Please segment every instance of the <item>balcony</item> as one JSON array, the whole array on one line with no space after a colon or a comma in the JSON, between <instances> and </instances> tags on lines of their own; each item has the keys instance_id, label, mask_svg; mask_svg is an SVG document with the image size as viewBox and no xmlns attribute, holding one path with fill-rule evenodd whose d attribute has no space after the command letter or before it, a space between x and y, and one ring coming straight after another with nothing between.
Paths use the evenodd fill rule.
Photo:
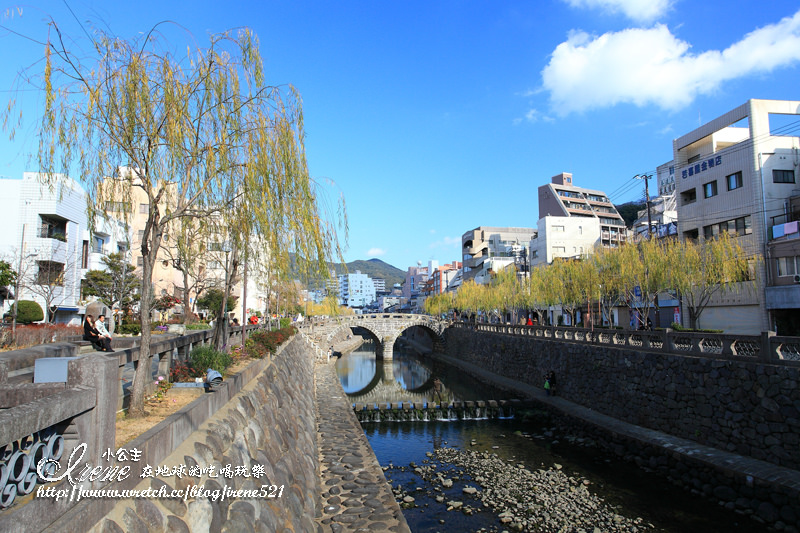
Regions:
<instances>
[{"instance_id":1,"label":"balcony","mask_svg":"<svg viewBox=\"0 0 800 533\"><path fill-rule=\"evenodd\" d=\"M788 240L800 238L800 222L796 221L781 224L777 224L771 227L771 233L770 231L771 240Z\"/></svg>"}]
</instances>

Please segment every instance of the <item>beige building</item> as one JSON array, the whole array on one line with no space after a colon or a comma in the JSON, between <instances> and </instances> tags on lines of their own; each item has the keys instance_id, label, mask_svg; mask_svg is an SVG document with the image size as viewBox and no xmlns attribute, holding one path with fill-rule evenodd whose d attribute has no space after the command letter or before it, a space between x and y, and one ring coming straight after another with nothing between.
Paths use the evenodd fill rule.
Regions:
<instances>
[{"instance_id":1,"label":"beige building","mask_svg":"<svg viewBox=\"0 0 800 533\"><path fill-rule=\"evenodd\" d=\"M184 280L176 243L178 225L177 221L163 236L161 245L153 271L153 293L156 298L168 295L181 299L181 304L175 307L171 313L183 313L185 308L192 312L195 303L196 291L190 291L190 302L184 302ZM146 194L140 187L133 187L130 192L129 201L110 203L105 206L107 212L129 224L131 238L130 255L130 262L139 269L143 267L142 243L149 211L149 202ZM190 278L190 288L200 278L202 287L222 286L224 282L226 265L230 259L230 253L226 249L224 237L208 236L207 232L198 231L197 236L203 241L196 244L200 259L197 263ZM255 275L248 279L247 308L262 311L266 305L264 299L259 296L260 290L256 283ZM237 309L231 312L232 317L242 318L241 296L242 292L242 267L240 266L238 275L235 279L231 294L240 299ZM163 213L168 208L166 200L161 207ZM196 223L201 226L207 222L199 218ZM129 168L120 168L121 173L130 172Z\"/></svg>"},{"instance_id":2,"label":"beige building","mask_svg":"<svg viewBox=\"0 0 800 533\"><path fill-rule=\"evenodd\" d=\"M707 239L724 232L738 236L747 254L763 254L765 262L758 262L755 289L722 294L713 301L700 317L700 327L749 334L775 329L775 312L780 304L775 291L766 289L784 281L772 274L777 268L774 246L770 246L773 227L789 220L790 199L800 194L797 178L800 155L798 151L799 136L773 133L769 124L781 115L800 115L800 101L757 100L753 99L673 141L673 164L675 172L679 235L683 238Z\"/></svg>"},{"instance_id":3,"label":"beige building","mask_svg":"<svg viewBox=\"0 0 800 533\"><path fill-rule=\"evenodd\" d=\"M481 226L462 234L463 267L462 276L463 282L473 280L479 284L488 283L491 272L497 272L515 263L518 258L527 256L531 240L536 236L536 230L532 228L496 227Z\"/></svg>"}]
</instances>

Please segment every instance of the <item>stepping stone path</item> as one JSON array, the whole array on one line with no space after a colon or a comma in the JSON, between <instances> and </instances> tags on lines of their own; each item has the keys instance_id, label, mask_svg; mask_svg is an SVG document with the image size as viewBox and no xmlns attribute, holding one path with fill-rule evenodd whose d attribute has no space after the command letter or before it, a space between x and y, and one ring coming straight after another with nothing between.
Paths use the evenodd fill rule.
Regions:
<instances>
[{"instance_id":1,"label":"stepping stone path","mask_svg":"<svg viewBox=\"0 0 800 533\"><path fill-rule=\"evenodd\" d=\"M411 533L380 466L346 397L335 371L334 360L329 363L318 362L316 366L316 385L318 432L318 443L320 454L322 501L321 517L317 519L318 531L335 533L357 531Z\"/></svg>"}]
</instances>

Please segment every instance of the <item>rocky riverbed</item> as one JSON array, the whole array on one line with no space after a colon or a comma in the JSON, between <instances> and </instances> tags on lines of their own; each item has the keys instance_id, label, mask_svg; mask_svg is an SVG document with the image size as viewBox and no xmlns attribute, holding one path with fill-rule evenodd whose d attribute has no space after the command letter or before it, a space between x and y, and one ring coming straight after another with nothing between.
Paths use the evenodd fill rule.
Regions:
<instances>
[{"instance_id":1,"label":"rocky riverbed","mask_svg":"<svg viewBox=\"0 0 800 533\"><path fill-rule=\"evenodd\" d=\"M416 506L422 501L431 499L449 511L469 516L488 512L496 516L495 525L478 529L482 531L532 531L568 533L635 532L653 531L654 527L640 518L623 516L592 491L592 485L590 481L576 474L566 473L559 463L547 468L531 468L524 464L513 460L504 460L495 453L477 450L467 450L445 447L428 453L428 458L420 465L412 463L407 467L399 467L401 471L411 470L425 481L418 486L395 487L395 495L399 503L406 508ZM390 476L397 467L389 467L386 474ZM448 519L440 519L444 531ZM457 497L452 493L460 487L461 491Z\"/></svg>"}]
</instances>

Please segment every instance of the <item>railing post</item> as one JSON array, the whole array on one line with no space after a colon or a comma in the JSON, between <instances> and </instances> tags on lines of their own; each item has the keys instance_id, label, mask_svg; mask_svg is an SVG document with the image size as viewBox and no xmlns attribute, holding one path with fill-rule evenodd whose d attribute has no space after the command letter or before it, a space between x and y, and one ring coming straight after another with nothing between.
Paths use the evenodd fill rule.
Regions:
<instances>
[{"instance_id":1,"label":"railing post","mask_svg":"<svg viewBox=\"0 0 800 533\"><path fill-rule=\"evenodd\" d=\"M777 349L772 347L771 337L777 336L775 332L768 331L761 333L761 343L759 355L759 360L766 362L774 362L779 359L779 355Z\"/></svg>"},{"instance_id":2,"label":"railing post","mask_svg":"<svg viewBox=\"0 0 800 533\"><path fill-rule=\"evenodd\" d=\"M169 372L171 367L173 350L175 348L169 348L171 349L159 352L158 374L167 378L169 377Z\"/></svg>"}]
</instances>

